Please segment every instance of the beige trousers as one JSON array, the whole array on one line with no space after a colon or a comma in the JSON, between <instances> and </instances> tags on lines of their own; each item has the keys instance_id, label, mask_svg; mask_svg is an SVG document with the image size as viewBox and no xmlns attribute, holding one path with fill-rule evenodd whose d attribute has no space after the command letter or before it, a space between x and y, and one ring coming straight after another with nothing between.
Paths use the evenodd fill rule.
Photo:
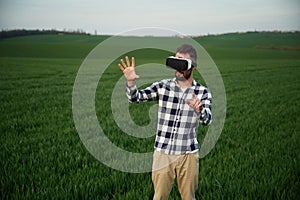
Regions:
<instances>
[{"instance_id":1,"label":"beige trousers","mask_svg":"<svg viewBox=\"0 0 300 200\"><path fill-rule=\"evenodd\" d=\"M188 200L195 199L195 192L198 186L199 157L198 152L188 154L178 155L171 155L165 154L155 151L153 156L152 177L153 184L155 193L153 199L156 200L167 200L171 191L173 184L175 179L177 179L178 189L183 200Z\"/></svg>"}]
</instances>

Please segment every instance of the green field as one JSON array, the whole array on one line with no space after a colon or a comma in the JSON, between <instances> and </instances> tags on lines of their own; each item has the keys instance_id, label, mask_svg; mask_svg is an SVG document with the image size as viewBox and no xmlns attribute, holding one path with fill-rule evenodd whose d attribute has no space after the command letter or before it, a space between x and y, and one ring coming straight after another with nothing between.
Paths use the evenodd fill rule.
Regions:
<instances>
[{"instance_id":1,"label":"green field","mask_svg":"<svg viewBox=\"0 0 300 200\"><path fill-rule=\"evenodd\" d=\"M134 174L117 171L106 166L93 157L82 144L74 124L72 112L72 91L77 72L84 59L97 44L108 37L102 36L66 35L42 35L0 39L0 131L1 135L0 156L0 199L152 199L153 189L150 173ZM300 33L248 33L246 34L228 34L195 38L208 52L217 64L226 88L227 108L226 122L222 133L215 147L206 157L200 160L199 188L196 194L198 199L297 199L300 195L300 100ZM140 139L128 136L119 129L115 123L110 108L110 99L114 84L123 75L114 63L106 71L96 92L96 107L98 120L107 135L114 144L124 149L134 152L153 152L154 138ZM166 52L150 49L133 52L138 64L158 62L167 56ZM130 113L137 124L144 125L149 122L147 109L153 104L130 105ZM176 184L174 186L169 199L180 199ZM200 144L204 137L207 127L202 127L199 131ZM197 73L196 79L205 84ZM147 113L143 117L141 113Z\"/></svg>"}]
</instances>

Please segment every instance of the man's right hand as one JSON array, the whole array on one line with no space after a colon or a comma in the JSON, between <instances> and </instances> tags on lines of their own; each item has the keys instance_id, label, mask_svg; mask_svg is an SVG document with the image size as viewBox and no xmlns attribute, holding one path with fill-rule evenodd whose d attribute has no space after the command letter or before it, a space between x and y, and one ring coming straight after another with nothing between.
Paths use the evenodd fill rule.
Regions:
<instances>
[{"instance_id":1,"label":"man's right hand","mask_svg":"<svg viewBox=\"0 0 300 200\"><path fill-rule=\"evenodd\" d=\"M135 60L133 56L131 60L131 65L129 59L126 55L125 60L126 58L126 64L123 59L120 60L121 64L119 62L118 66L120 69L124 74L125 78L126 78L128 87L131 87L135 85L135 80L140 77L135 73Z\"/></svg>"}]
</instances>

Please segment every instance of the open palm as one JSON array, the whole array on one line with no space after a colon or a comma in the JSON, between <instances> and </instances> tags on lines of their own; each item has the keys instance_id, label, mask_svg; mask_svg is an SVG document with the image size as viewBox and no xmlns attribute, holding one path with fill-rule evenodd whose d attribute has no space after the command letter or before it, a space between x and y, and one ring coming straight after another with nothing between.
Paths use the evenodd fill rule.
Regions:
<instances>
[{"instance_id":1,"label":"open palm","mask_svg":"<svg viewBox=\"0 0 300 200\"><path fill-rule=\"evenodd\" d=\"M123 59L119 60L122 62L118 64L118 66L122 72L123 72L125 77L127 81L134 81L138 78L140 77L135 73L135 60L133 56L131 60L131 65L129 59L126 55L126 64Z\"/></svg>"}]
</instances>

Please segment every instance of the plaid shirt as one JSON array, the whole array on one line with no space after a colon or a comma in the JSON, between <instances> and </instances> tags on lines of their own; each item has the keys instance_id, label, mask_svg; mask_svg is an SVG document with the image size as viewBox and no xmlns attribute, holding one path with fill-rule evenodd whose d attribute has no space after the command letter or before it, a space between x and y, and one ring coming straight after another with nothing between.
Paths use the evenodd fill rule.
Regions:
<instances>
[{"instance_id":1,"label":"plaid shirt","mask_svg":"<svg viewBox=\"0 0 300 200\"><path fill-rule=\"evenodd\" d=\"M212 120L211 105L212 97L210 91L205 87L199 84L194 79L192 86L183 91L178 84L175 78L153 83L151 86L150 86L143 90L138 90L136 86L130 87L126 86L126 93L129 101L135 103L151 101L158 101L159 106L158 111L158 120L155 144L153 148L163 153L176 155L189 153L199 151L199 144L197 138L197 130L200 122L203 125L209 125ZM194 109L185 103L185 99L192 99L193 92L201 101L203 106L200 113L195 112Z\"/></svg>"}]
</instances>

